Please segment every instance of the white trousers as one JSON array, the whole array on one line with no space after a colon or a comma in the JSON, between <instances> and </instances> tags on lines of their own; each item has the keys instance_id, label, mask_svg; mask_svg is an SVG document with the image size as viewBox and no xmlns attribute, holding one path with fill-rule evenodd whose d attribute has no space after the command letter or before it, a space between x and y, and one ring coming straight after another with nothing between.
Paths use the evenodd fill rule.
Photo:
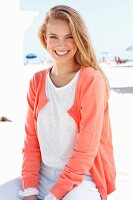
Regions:
<instances>
[{"instance_id":1,"label":"white trousers","mask_svg":"<svg viewBox=\"0 0 133 200\"><path fill-rule=\"evenodd\" d=\"M85 175L84 179L81 184L80 184L76 186L63 197L62 200L101 200L101 197L95 184L90 175ZM45 196L49 193L50 188L52 187L58 178L62 170L56 168L50 167L44 164L42 164L40 172L39 187L39 193L37 197L37 200L44 200ZM0 185L0 200L21 200L21 198L17 195L19 190L21 189L22 184L21 177L19 177Z\"/></svg>"}]
</instances>

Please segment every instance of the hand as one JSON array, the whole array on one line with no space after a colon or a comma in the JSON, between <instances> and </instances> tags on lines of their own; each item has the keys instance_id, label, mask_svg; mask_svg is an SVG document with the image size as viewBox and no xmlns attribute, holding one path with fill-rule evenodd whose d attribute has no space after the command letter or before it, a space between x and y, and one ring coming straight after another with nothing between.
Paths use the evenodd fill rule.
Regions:
<instances>
[{"instance_id":1,"label":"hand","mask_svg":"<svg viewBox=\"0 0 133 200\"><path fill-rule=\"evenodd\" d=\"M31 195L31 196L24 197L24 200L37 200L37 197L35 195Z\"/></svg>"}]
</instances>

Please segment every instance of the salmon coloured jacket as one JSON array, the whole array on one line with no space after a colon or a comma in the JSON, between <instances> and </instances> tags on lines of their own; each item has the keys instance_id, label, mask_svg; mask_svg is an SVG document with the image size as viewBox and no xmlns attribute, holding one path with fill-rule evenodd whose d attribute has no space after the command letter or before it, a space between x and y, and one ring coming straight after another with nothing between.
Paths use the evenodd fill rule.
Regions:
<instances>
[{"instance_id":1,"label":"salmon coloured jacket","mask_svg":"<svg viewBox=\"0 0 133 200\"><path fill-rule=\"evenodd\" d=\"M105 83L103 78L99 71L96 70L91 67L87 67L81 66L80 71L76 87L75 95L75 99L73 104L71 108L67 111L70 116L74 119L78 127L78 132L76 136L76 140L72 155L68 162L65 166L63 170L58 179L52 187L50 191L58 200L62 199L64 195L72 189L76 185L81 183L85 174L89 171L100 193L103 200L107 200L107 195L111 193L115 190L115 182L116 174L112 142L112 136L110 124L108 100ZM38 113L49 101L45 93L45 86L46 76L49 71L51 67L35 73L30 81L29 86L27 97L28 107L27 111L27 115L25 125L25 136L23 152L22 175L23 188L38 188L39 174L40 167L42 162L40 149L38 140L37 127L37 117Z\"/></svg>"}]
</instances>

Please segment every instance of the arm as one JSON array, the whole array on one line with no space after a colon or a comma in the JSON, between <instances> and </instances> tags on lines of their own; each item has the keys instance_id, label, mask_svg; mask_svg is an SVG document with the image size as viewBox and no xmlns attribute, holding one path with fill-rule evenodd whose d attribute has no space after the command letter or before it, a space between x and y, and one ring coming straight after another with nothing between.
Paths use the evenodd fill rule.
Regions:
<instances>
[{"instance_id":1,"label":"arm","mask_svg":"<svg viewBox=\"0 0 133 200\"><path fill-rule=\"evenodd\" d=\"M37 136L35 124L34 111L34 107L36 99L36 87L34 77L33 77L30 82L27 97L28 105L26 121L25 126L25 131L26 133L24 143L23 154L22 173L23 189L26 188L38 188L39 173L41 160L41 156L40 149Z\"/></svg>"},{"instance_id":2,"label":"arm","mask_svg":"<svg viewBox=\"0 0 133 200\"><path fill-rule=\"evenodd\" d=\"M58 198L56 199L61 199L66 193L72 189L74 185L81 183L86 172L89 171L92 166L93 163L98 151L102 129L105 105L105 99L106 93L105 84L103 78L100 76L96 76L87 87L85 92L81 99L81 118L79 132L77 133L76 140L75 149L74 147L73 153L56 183L54 185L51 189L51 193L52 193Z\"/></svg>"}]
</instances>

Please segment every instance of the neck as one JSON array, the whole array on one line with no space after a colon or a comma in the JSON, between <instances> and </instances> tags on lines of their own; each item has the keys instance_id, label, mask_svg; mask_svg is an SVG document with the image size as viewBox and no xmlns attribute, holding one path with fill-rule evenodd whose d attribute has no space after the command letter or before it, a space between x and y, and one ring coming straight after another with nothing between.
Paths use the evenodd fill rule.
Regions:
<instances>
[{"instance_id":1,"label":"neck","mask_svg":"<svg viewBox=\"0 0 133 200\"><path fill-rule=\"evenodd\" d=\"M51 73L57 76L63 76L61 77L66 76L70 74L79 70L80 68L79 64L75 62L71 63L66 63L68 64L64 63L54 63L54 65L52 69Z\"/></svg>"}]
</instances>

